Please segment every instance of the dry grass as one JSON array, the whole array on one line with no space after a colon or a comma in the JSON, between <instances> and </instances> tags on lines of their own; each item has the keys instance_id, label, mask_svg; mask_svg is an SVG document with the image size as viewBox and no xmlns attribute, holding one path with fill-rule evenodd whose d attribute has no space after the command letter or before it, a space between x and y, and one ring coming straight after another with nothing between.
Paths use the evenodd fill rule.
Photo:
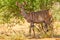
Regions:
<instances>
[{"instance_id":1,"label":"dry grass","mask_svg":"<svg viewBox=\"0 0 60 40\"><path fill-rule=\"evenodd\" d=\"M13 26L11 25L10 26L8 24L2 24L0 25L0 40L60 40L59 38L28 39L27 37L24 36L24 34L28 34L29 27L28 27L29 26L29 23L25 22L23 25L16 24L14 23ZM54 23L54 27L55 29L54 29L55 34L58 34L59 33L60 34L60 31L58 31L60 27L59 27L60 26L60 22L56 22ZM57 25L57 24L59 24ZM57 27L58 26L58 27Z\"/></svg>"}]
</instances>

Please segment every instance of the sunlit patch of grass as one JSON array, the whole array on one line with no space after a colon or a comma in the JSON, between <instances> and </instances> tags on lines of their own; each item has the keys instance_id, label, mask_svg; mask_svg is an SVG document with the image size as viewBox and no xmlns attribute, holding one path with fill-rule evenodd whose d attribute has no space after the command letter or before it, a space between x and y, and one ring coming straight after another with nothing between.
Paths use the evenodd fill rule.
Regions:
<instances>
[{"instance_id":1,"label":"sunlit patch of grass","mask_svg":"<svg viewBox=\"0 0 60 40\"><path fill-rule=\"evenodd\" d=\"M56 22L56 25L55 23L56 28L60 27L60 22Z\"/></svg>"},{"instance_id":2,"label":"sunlit patch of grass","mask_svg":"<svg viewBox=\"0 0 60 40\"><path fill-rule=\"evenodd\" d=\"M5 34L0 34L0 39L11 40L26 40L27 39L22 33L16 32L14 33L8 34L10 35L3 33Z\"/></svg>"},{"instance_id":3,"label":"sunlit patch of grass","mask_svg":"<svg viewBox=\"0 0 60 40\"><path fill-rule=\"evenodd\" d=\"M0 32L0 39L4 39L4 40L27 40L27 38L24 36L24 31L21 30L21 31L16 31L16 29L14 31L11 26L14 24L8 26L8 24L5 24L5 25L0 25L1 27L0 27L1 29L0 30L1 32ZM20 27L19 25L18 27ZM17 28L17 27L16 27ZM3 30L2 30L3 29ZM3 32L2 32L3 31Z\"/></svg>"},{"instance_id":4,"label":"sunlit patch of grass","mask_svg":"<svg viewBox=\"0 0 60 40\"><path fill-rule=\"evenodd\" d=\"M60 35L60 22L59 21L55 21L57 22L54 22L53 26L54 24L54 35Z\"/></svg>"}]
</instances>

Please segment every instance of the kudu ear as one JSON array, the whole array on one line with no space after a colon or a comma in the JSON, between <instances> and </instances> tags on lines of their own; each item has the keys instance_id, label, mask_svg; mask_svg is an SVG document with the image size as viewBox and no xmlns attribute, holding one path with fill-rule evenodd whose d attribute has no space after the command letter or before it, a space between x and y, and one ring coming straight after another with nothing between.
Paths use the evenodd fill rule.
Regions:
<instances>
[{"instance_id":1,"label":"kudu ear","mask_svg":"<svg viewBox=\"0 0 60 40\"><path fill-rule=\"evenodd\" d=\"M27 2L25 0L22 4L24 5L22 6L27 5Z\"/></svg>"},{"instance_id":2,"label":"kudu ear","mask_svg":"<svg viewBox=\"0 0 60 40\"><path fill-rule=\"evenodd\" d=\"M18 3L16 0L16 5L17 7Z\"/></svg>"},{"instance_id":3,"label":"kudu ear","mask_svg":"<svg viewBox=\"0 0 60 40\"><path fill-rule=\"evenodd\" d=\"M22 8L22 5L18 2L16 2L16 6L19 6L17 7Z\"/></svg>"}]
</instances>

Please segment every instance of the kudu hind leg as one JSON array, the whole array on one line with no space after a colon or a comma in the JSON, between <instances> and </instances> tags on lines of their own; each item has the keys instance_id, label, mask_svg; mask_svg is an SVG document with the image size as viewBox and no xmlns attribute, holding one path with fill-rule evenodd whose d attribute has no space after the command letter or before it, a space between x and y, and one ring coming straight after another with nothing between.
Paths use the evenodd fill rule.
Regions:
<instances>
[{"instance_id":1,"label":"kudu hind leg","mask_svg":"<svg viewBox=\"0 0 60 40\"><path fill-rule=\"evenodd\" d=\"M46 23L45 22L45 21L41 24L43 32L46 34L47 30L48 32L48 27Z\"/></svg>"},{"instance_id":2,"label":"kudu hind leg","mask_svg":"<svg viewBox=\"0 0 60 40\"><path fill-rule=\"evenodd\" d=\"M44 33L46 34L46 31L43 29L46 29L44 23L45 25L44 21L41 25L41 27Z\"/></svg>"},{"instance_id":3,"label":"kudu hind leg","mask_svg":"<svg viewBox=\"0 0 60 40\"><path fill-rule=\"evenodd\" d=\"M44 27L43 27L45 30L45 32L48 32L48 25L45 21L44 23Z\"/></svg>"}]
</instances>

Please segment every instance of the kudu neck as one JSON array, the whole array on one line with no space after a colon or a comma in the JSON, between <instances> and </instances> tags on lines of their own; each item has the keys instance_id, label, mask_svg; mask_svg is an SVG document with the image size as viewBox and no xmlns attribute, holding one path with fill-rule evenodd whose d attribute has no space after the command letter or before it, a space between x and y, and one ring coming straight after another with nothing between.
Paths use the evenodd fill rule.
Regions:
<instances>
[{"instance_id":1,"label":"kudu neck","mask_svg":"<svg viewBox=\"0 0 60 40\"><path fill-rule=\"evenodd\" d=\"M27 18L27 15L24 9L25 8L20 8L21 14L24 18Z\"/></svg>"},{"instance_id":2,"label":"kudu neck","mask_svg":"<svg viewBox=\"0 0 60 40\"><path fill-rule=\"evenodd\" d=\"M25 11L24 6L18 3L17 7L18 5L20 12L20 14L25 18L27 18L27 15Z\"/></svg>"}]
</instances>

